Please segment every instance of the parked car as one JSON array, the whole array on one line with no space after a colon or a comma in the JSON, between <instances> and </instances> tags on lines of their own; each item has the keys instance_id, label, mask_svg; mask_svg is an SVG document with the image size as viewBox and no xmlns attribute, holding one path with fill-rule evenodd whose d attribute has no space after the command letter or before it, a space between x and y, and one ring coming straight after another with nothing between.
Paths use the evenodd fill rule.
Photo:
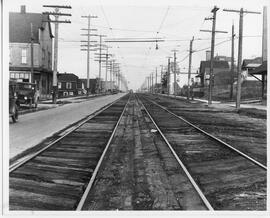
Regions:
<instances>
[{"instance_id":1,"label":"parked car","mask_svg":"<svg viewBox=\"0 0 270 218\"><path fill-rule=\"evenodd\" d=\"M29 105L30 108L34 106L36 108L38 104L39 95L37 90L37 86L35 83L19 82L18 83L18 101L19 105L21 104L25 104Z\"/></svg>"},{"instance_id":2,"label":"parked car","mask_svg":"<svg viewBox=\"0 0 270 218\"><path fill-rule=\"evenodd\" d=\"M18 118L18 114L17 93L18 87L16 82L12 81L10 81L9 84L9 117L11 117L13 122L17 122Z\"/></svg>"}]
</instances>

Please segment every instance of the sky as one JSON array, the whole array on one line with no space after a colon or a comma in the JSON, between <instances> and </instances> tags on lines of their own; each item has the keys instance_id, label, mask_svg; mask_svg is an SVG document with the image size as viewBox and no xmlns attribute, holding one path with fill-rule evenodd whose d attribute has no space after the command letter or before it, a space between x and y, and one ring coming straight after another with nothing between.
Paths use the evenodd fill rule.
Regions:
<instances>
[{"instance_id":1,"label":"sky","mask_svg":"<svg viewBox=\"0 0 270 218\"><path fill-rule=\"evenodd\" d=\"M26 5L26 12L41 13L45 11L53 11L48 8L41 7L45 4L60 5L70 5L73 9L61 9L61 13L71 13L72 17L64 17L71 20L71 24L59 24L59 31L58 70L61 73L66 72L75 74L82 78L86 78L86 52L80 50L81 40L86 40L86 37L80 35L83 33L82 28L87 28L87 20L80 17L84 15L95 15L99 17L91 20L91 28L98 28L97 34L105 34L109 39L126 37L131 38L163 38L164 42L158 42L159 49L155 50L156 44L152 42L144 43L107 43L112 47L109 51L120 64L122 74L126 77L129 82L129 88L136 90L145 82L145 78L157 68L159 73L163 64L166 67L168 56L173 56L172 49L177 49L177 61L179 62L180 72L184 73L180 76L181 86L187 82L187 74L184 74L188 69L188 56L189 42L194 35L193 51L195 50L192 57L192 72L196 73L200 65L200 61L205 60L205 54L206 50L210 50L211 37L211 33L200 32L200 29L211 30L212 22L204 18L212 16L211 10L215 5L220 8L217 13L216 30L228 31L228 34L220 33L216 34L216 41L215 54L229 56L231 55L231 44L230 40L232 23L234 23L236 36L238 36L239 13L224 12L223 9L235 9L239 10L242 6L245 10L262 12L263 6L268 4L267 1L261 0L192 0L186 1L180 0L176 1L172 0L161 1L143 0L145 1L117 0L112 1L98 0L4 0L4 11L7 18L9 11L16 12L20 12L20 5ZM262 50L262 15L252 14L244 14L244 20L243 59L261 56ZM98 62L94 62L94 51L90 55L90 77L94 78L98 76ZM237 56L238 39L235 42L235 56ZM105 78L105 68L102 71L102 77ZM91 40L97 40L97 37L92 36ZM54 33L54 24L52 24L53 35ZM7 35L8 31L3 32ZM4 22L8 22L4 18Z\"/></svg>"}]
</instances>

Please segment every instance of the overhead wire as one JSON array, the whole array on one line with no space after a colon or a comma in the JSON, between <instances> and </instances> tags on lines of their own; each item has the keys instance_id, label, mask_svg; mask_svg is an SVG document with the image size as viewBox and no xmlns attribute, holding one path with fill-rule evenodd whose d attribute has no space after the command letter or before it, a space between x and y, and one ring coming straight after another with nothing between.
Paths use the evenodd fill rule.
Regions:
<instances>
[{"instance_id":1,"label":"overhead wire","mask_svg":"<svg viewBox=\"0 0 270 218\"><path fill-rule=\"evenodd\" d=\"M159 27L157 31L157 35L158 34L162 27L168 14L170 7L169 5L164 16Z\"/></svg>"}]
</instances>

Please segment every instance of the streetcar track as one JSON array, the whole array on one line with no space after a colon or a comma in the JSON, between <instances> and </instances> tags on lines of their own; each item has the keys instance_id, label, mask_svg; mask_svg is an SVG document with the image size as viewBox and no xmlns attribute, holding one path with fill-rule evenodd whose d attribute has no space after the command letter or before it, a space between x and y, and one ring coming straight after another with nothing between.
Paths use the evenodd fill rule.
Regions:
<instances>
[{"instance_id":1,"label":"streetcar track","mask_svg":"<svg viewBox=\"0 0 270 218\"><path fill-rule=\"evenodd\" d=\"M183 121L197 130L202 133L214 140L220 143L221 144L226 146L232 150L236 152L247 159L265 170L267 170L267 166L263 164L246 154L237 149L231 145L216 137L209 133L205 131L199 127L188 121L184 118L176 114L159 104L149 99L147 100L156 105L162 109L166 111L175 117Z\"/></svg>"},{"instance_id":2,"label":"streetcar track","mask_svg":"<svg viewBox=\"0 0 270 218\"><path fill-rule=\"evenodd\" d=\"M149 118L149 116L143 112L142 107L137 98L132 96L124 117L112 144L105 157L106 161L102 165L101 170L92 189L87 198L83 208L85 210L109 210L113 209L126 210L165 210L203 210L212 209L211 205L206 206L192 185L182 168L171 153L165 141L160 134L151 132L154 124Z\"/></svg>"},{"instance_id":3,"label":"streetcar track","mask_svg":"<svg viewBox=\"0 0 270 218\"><path fill-rule=\"evenodd\" d=\"M166 137L162 132L155 121L150 114L147 109L142 102L143 101L138 100L141 104L143 108L149 117L150 119L157 129L159 133L168 146L173 155L185 173L189 180L200 197L207 209L211 211L214 210L210 203L203 193L200 188L195 181L184 164L178 156L172 147L170 143Z\"/></svg>"},{"instance_id":4,"label":"streetcar track","mask_svg":"<svg viewBox=\"0 0 270 218\"><path fill-rule=\"evenodd\" d=\"M33 153L29 155L25 155L25 156L18 159L18 160L13 162L9 167L9 172L11 172L22 165L41 153L56 143L67 137L70 133L74 132L77 129L83 125L87 125L86 121L90 120L95 117L96 118L100 113L104 113L106 109L107 109L114 104L120 100L121 99L118 99L113 102L103 107L99 110L84 118L75 123L75 125L72 125L64 129L64 130L57 134L58 137L57 138L52 140L45 146L40 148L40 149ZM94 132L95 130L96 129L91 130ZM100 130L96 130L99 131L100 133ZM83 137L83 135L80 136Z\"/></svg>"},{"instance_id":5,"label":"streetcar track","mask_svg":"<svg viewBox=\"0 0 270 218\"><path fill-rule=\"evenodd\" d=\"M199 132L197 127L182 119L175 119L176 115L152 101L135 95L137 106L136 111L140 110L141 115L132 118L132 131L135 136L141 138L140 134L146 134L145 130L140 130L139 124L145 122L157 129L160 136L154 139L154 147L150 138L144 136L145 147L135 141L134 149L138 149L140 160L146 155L147 159L135 163L134 171L139 170L137 179L138 183L135 192L145 196L145 201L133 205L134 209L152 208L153 198L161 197L160 193L154 193L149 189L141 190L142 182L142 172L146 162L149 170L157 169L155 164L157 156L153 156L155 149L164 165L171 164L169 158L174 158L180 166L176 172L176 168L169 172L165 171L171 168L165 167L162 173L167 172L168 176L183 170L180 185L190 183L195 191L192 196L190 190L174 193L179 198L185 199L182 203L195 198L200 199L208 210L245 210L249 209L258 210L265 208L266 200L266 169L240 155L227 147L218 147L219 140L214 140L206 134ZM104 159L108 160L108 151L121 120L132 97L125 97L105 109L92 118L87 120L67 134L50 147L40 152L35 156L10 171L10 210L82 210L93 187ZM148 179L155 183L155 174L148 175ZM192 207L202 209L202 204L194 203ZM135 114L135 103L130 110ZM167 151L162 147L162 143L168 146ZM125 131L127 118L122 125ZM174 208L183 207L177 199L179 205ZM122 142L123 138L118 138L118 143ZM142 152L149 152L149 154L143 154ZM92 205L87 208L97 207ZM164 141L160 144L159 140Z\"/></svg>"},{"instance_id":6,"label":"streetcar track","mask_svg":"<svg viewBox=\"0 0 270 218\"><path fill-rule=\"evenodd\" d=\"M43 149L30 158L21 163L15 165L10 168L10 187L9 206L11 210L68 210L72 210L76 209L81 199L85 194L86 187L89 181L93 181L98 170L100 164L117 128L119 122L127 105L129 95L127 95L110 105L103 110L87 119L76 128L69 132L49 146Z\"/></svg>"},{"instance_id":7,"label":"streetcar track","mask_svg":"<svg viewBox=\"0 0 270 218\"><path fill-rule=\"evenodd\" d=\"M250 158L246 159L245 155L239 155L239 153L226 147L218 147L219 140L214 140L201 132L199 133L197 128L182 119L175 119L175 115L169 111L159 106L150 100L143 98L145 106L162 132L171 144L174 152L183 162L192 176L215 210L227 210L231 209L246 210L264 210L266 207L266 167L250 160Z\"/></svg>"}]
</instances>

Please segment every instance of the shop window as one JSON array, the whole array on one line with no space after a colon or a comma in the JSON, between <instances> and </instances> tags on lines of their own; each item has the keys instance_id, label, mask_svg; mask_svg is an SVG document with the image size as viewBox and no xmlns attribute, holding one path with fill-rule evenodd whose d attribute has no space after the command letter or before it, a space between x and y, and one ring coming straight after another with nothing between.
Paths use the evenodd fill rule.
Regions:
<instances>
[{"instance_id":1,"label":"shop window","mask_svg":"<svg viewBox=\"0 0 270 218\"><path fill-rule=\"evenodd\" d=\"M75 94L73 92L69 92L69 95L72 96Z\"/></svg>"}]
</instances>

